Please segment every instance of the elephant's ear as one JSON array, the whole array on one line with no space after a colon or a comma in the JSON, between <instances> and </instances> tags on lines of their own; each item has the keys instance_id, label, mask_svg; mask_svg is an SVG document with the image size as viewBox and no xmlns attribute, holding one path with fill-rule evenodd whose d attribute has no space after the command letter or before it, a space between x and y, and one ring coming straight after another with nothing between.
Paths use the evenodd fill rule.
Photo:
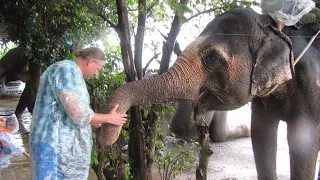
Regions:
<instances>
[{"instance_id":1,"label":"elephant's ear","mask_svg":"<svg viewBox=\"0 0 320 180\"><path fill-rule=\"evenodd\" d=\"M259 96L265 96L271 93L275 87L282 83L289 80L293 77L294 73L293 64L293 59L292 44L290 39L276 28L268 23L263 22L263 24L260 20L259 26L264 31L265 36L260 39L259 47L256 52L256 56L253 64L251 80L251 94Z\"/></svg>"}]
</instances>

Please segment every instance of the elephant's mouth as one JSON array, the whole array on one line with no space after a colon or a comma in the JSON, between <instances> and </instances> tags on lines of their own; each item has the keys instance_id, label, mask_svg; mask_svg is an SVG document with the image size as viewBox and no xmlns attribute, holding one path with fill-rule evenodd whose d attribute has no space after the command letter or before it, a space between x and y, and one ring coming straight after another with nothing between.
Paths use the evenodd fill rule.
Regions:
<instances>
[{"instance_id":1,"label":"elephant's mouth","mask_svg":"<svg viewBox=\"0 0 320 180\"><path fill-rule=\"evenodd\" d=\"M209 91L205 90L204 91L200 92L197 98L193 101L192 105L193 105L194 114L192 115L195 117L193 117L195 121L197 121L201 119L204 112L205 111L206 111L202 105L200 103L200 99L204 98L208 95Z\"/></svg>"},{"instance_id":2,"label":"elephant's mouth","mask_svg":"<svg viewBox=\"0 0 320 180\"><path fill-rule=\"evenodd\" d=\"M201 97L205 95L207 92L208 91L204 91L202 92L201 92L197 98L193 101L194 106L196 106L198 103Z\"/></svg>"}]
</instances>

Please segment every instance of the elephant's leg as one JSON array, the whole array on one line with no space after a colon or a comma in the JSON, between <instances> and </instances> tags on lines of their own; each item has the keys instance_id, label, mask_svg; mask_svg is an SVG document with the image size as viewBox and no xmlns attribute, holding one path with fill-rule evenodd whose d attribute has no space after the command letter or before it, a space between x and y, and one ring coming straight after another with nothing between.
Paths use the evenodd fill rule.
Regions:
<instances>
[{"instance_id":1,"label":"elephant's leg","mask_svg":"<svg viewBox=\"0 0 320 180\"><path fill-rule=\"evenodd\" d=\"M225 111L217 111L213 114L212 119L212 120L209 127L210 140L211 138L212 142L222 142L227 140L228 138L228 131L227 116L227 112Z\"/></svg>"},{"instance_id":2,"label":"elephant's leg","mask_svg":"<svg viewBox=\"0 0 320 180\"><path fill-rule=\"evenodd\" d=\"M299 122L288 123L287 132L288 130L288 140L290 156L290 160L291 178L293 180L314 180L315 170L318 152L319 152L319 146L318 142L319 138L317 131L316 127L314 125L313 121L309 121L303 120L305 121Z\"/></svg>"},{"instance_id":3,"label":"elephant's leg","mask_svg":"<svg viewBox=\"0 0 320 180\"><path fill-rule=\"evenodd\" d=\"M259 180L277 180L276 167L276 163L277 141L277 133L279 122L279 120L275 120L271 115L266 112L262 103L254 100L252 103L251 126L251 131L252 143L255 161L257 171Z\"/></svg>"},{"instance_id":4,"label":"elephant's leg","mask_svg":"<svg viewBox=\"0 0 320 180\"><path fill-rule=\"evenodd\" d=\"M222 142L232 138L250 137L250 130L246 125L242 124L233 128L229 128L227 120L227 111L216 111L213 115L211 123L209 128L210 138L213 142Z\"/></svg>"},{"instance_id":5,"label":"elephant's leg","mask_svg":"<svg viewBox=\"0 0 320 180\"><path fill-rule=\"evenodd\" d=\"M19 100L18 104L16 108L15 113L19 121L19 129L20 133L28 133L29 131L24 127L23 122L24 118L22 116L23 113L26 108L28 108L29 112L31 113L29 106L30 106L31 101L30 97L31 97L30 87L29 89L28 83L27 83L23 92Z\"/></svg>"},{"instance_id":6,"label":"elephant's leg","mask_svg":"<svg viewBox=\"0 0 320 180\"><path fill-rule=\"evenodd\" d=\"M196 121L193 119L194 117L193 107L192 102L188 101L180 101L177 105L176 111L174 115L170 124L170 131L179 137L185 139L197 139L197 128Z\"/></svg>"},{"instance_id":7,"label":"elephant's leg","mask_svg":"<svg viewBox=\"0 0 320 180\"><path fill-rule=\"evenodd\" d=\"M27 86L25 86L25 88L22 93L17 106L15 111L16 117L17 115L18 120L21 120L21 117L23 112L27 106L28 105L28 101L30 101L30 96L29 87Z\"/></svg>"}]
</instances>

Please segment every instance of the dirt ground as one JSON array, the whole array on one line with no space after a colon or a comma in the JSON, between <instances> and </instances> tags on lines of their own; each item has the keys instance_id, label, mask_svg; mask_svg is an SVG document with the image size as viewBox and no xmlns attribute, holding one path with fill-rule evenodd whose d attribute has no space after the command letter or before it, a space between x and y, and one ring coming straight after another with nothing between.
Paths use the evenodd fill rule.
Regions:
<instances>
[{"instance_id":1,"label":"dirt ground","mask_svg":"<svg viewBox=\"0 0 320 180\"><path fill-rule=\"evenodd\" d=\"M248 136L248 138L235 139L220 143L211 143L211 149L213 153L209 161L208 176L207 180L214 180L231 179L233 178L239 180L252 180L257 179L257 175L256 171L255 166L252 148L251 140ZM290 179L290 173L289 152L287 143L286 130L286 125L284 122L280 122L278 134L277 168L278 178L280 180L286 180ZM241 123L245 124L250 126L250 107L251 106L247 105L239 109L233 111L228 114L228 120L231 127ZM178 177L177 179L190 180L195 180L195 169L194 171L183 175Z\"/></svg>"},{"instance_id":2,"label":"dirt ground","mask_svg":"<svg viewBox=\"0 0 320 180\"><path fill-rule=\"evenodd\" d=\"M211 143L211 148L214 154L210 157L208 173L208 180L219 180L227 178L234 178L240 180L248 180L257 179L253 155L251 142L250 138L243 138L239 139L231 140L221 143ZM278 179L283 180L289 179L289 159L286 132L286 127L285 123L281 122L279 128L278 144L277 165ZM2 180L26 180L30 179L30 162L23 157L17 157L13 158L9 167L1 170ZM250 127L250 106L247 105L228 114L228 119L231 126L241 123L247 124ZM0 96L0 112L13 112L19 99L19 96ZM28 150L28 135L18 133L15 135L20 144ZM195 168L194 170L179 176L175 179L188 180L195 180ZM89 180L95 180L96 178L94 172L90 170L90 175ZM30 125L30 115L26 114L25 120L28 121L26 126ZM158 180L159 176L155 169L154 179Z\"/></svg>"}]
</instances>

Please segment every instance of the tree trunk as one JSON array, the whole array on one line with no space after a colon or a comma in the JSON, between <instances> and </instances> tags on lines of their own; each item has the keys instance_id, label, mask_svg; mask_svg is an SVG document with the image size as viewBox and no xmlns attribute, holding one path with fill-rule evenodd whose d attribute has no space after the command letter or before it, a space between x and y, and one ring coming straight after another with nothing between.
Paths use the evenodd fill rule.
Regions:
<instances>
[{"instance_id":1,"label":"tree trunk","mask_svg":"<svg viewBox=\"0 0 320 180\"><path fill-rule=\"evenodd\" d=\"M133 64L133 58L131 46L130 36L129 23L128 16L127 5L125 0L116 0L118 16L119 28L117 32L120 39L120 43L122 58L127 78L127 81L131 82L136 80L136 75L135 68Z\"/></svg>"},{"instance_id":2,"label":"tree trunk","mask_svg":"<svg viewBox=\"0 0 320 180\"><path fill-rule=\"evenodd\" d=\"M160 73L162 73L166 71L169 68L171 56L175 46L176 40L177 37L180 31L182 24L181 17L180 17L176 14L172 23L172 26L168 35L168 39L167 40L163 45L162 52L163 50L163 55L161 60L160 69ZM182 4L186 5L188 2L188 0L180 0L180 4Z\"/></svg>"},{"instance_id":3,"label":"tree trunk","mask_svg":"<svg viewBox=\"0 0 320 180\"><path fill-rule=\"evenodd\" d=\"M147 158L147 170L149 179L152 179L152 166L154 161L155 153L155 142L157 138L157 128L156 124L158 123L158 118L156 114L154 112L154 106L153 106L150 111L148 115L148 128L146 131L146 136L148 137L147 146L146 156ZM180 29L182 25L181 19L176 15L175 15L166 43L163 44L162 53L163 55L160 64L160 69L159 74L161 74L167 71L169 67L173 48L176 45L171 46L176 43L176 39L180 31ZM185 4L189 1L187 0L181 0L180 3Z\"/></svg>"},{"instance_id":4,"label":"tree trunk","mask_svg":"<svg viewBox=\"0 0 320 180\"><path fill-rule=\"evenodd\" d=\"M130 126L129 129L130 133L129 148L129 157L134 160L131 164L131 174L133 175L133 179L140 180L147 180L147 170L145 166L145 138L143 135L143 128L141 112L139 106L135 106L130 109L130 113L132 117L136 117L134 119L132 118L130 122Z\"/></svg>"},{"instance_id":5,"label":"tree trunk","mask_svg":"<svg viewBox=\"0 0 320 180\"><path fill-rule=\"evenodd\" d=\"M139 179L144 180L145 178L146 172L145 164L143 160L145 156L144 155L144 141L142 133L143 132L142 125L142 118L139 109L138 105L137 107L132 107L130 112L131 116L130 126L129 155L130 158L133 159L133 163L131 163L131 173L135 179ZM130 40L130 35L128 15L127 6L125 0L117 0L118 19L120 32L120 42L123 62L124 62L125 71L127 76L127 81L136 81L136 73L135 68L132 63L133 59Z\"/></svg>"},{"instance_id":6,"label":"tree trunk","mask_svg":"<svg viewBox=\"0 0 320 180\"><path fill-rule=\"evenodd\" d=\"M157 139L157 128L158 118L156 114L154 112L154 105L150 110L148 114L146 132L147 136L146 149L147 147L146 153L147 167L148 179L152 179L152 166L154 161L155 153L155 142Z\"/></svg>"},{"instance_id":7,"label":"tree trunk","mask_svg":"<svg viewBox=\"0 0 320 180\"><path fill-rule=\"evenodd\" d=\"M145 0L139 1L139 9L138 26L138 30L136 40L136 46L135 63L136 67L133 66L133 57L131 48L130 37L130 33L128 15L127 6L125 0L117 0L118 19L119 25L119 29L118 33L120 38L120 43L122 55L124 66L128 82L137 80L135 68L138 70L138 79L142 79L142 49L144 33L144 29L146 13L146 4ZM129 157L134 160L131 164L131 173L134 179L142 180L147 179L146 174L145 161L144 163L145 155L145 148L142 123L142 118L139 105L131 108L130 115L131 113L131 118L129 132L130 130L129 151Z\"/></svg>"},{"instance_id":8,"label":"tree trunk","mask_svg":"<svg viewBox=\"0 0 320 180\"><path fill-rule=\"evenodd\" d=\"M103 173L103 169L105 166L105 147L97 141L95 141L94 144L96 144L97 150L96 149L97 154L97 158L99 163L98 165L91 164L93 165L91 166L94 171L96 175L98 180L106 180L106 179ZM94 101L94 98L90 97L91 102L90 103L94 112L102 113L101 112L99 105ZM92 85L88 84L88 86L92 86L88 89L90 89L90 93L88 93L92 96L94 93L94 87L93 89ZM93 145L93 151L95 150ZM94 130L92 131L97 134Z\"/></svg>"},{"instance_id":9,"label":"tree trunk","mask_svg":"<svg viewBox=\"0 0 320 180\"><path fill-rule=\"evenodd\" d=\"M196 170L196 179L199 180L207 180L207 173L208 165L208 161L213 152L211 151L209 141L209 132L208 127L205 123L204 121L203 121L198 124L198 130L199 142L201 146L199 162L199 164Z\"/></svg>"},{"instance_id":10,"label":"tree trunk","mask_svg":"<svg viewBox=\"0 0 320 180\"><path fill-rule=\"evenodd\" d=\"M145 30L146 14L146 0L139 0L139 7L138 22L137 33L135 37L135 53L134 57L135 67L137 72L137 76L139 80L141 80L143 76L142 67L142 58L143 50L144 34Z\"/></svg>"}]
</instances>

